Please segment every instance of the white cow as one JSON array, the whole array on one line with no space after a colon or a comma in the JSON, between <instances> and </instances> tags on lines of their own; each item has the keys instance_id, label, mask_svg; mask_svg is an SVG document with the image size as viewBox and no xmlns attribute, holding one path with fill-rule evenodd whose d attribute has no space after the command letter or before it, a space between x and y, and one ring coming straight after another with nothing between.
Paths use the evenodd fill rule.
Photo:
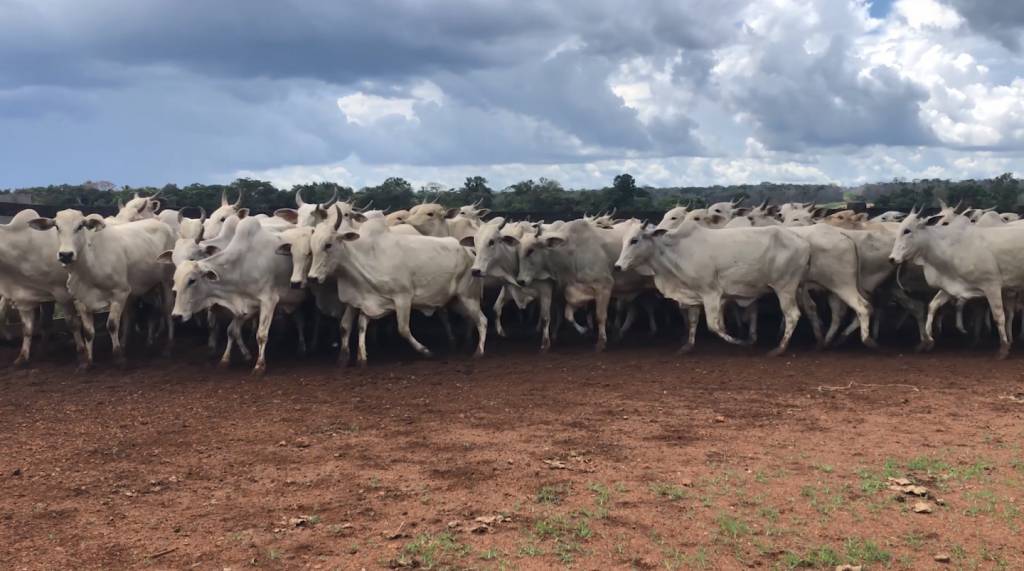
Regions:
<instances>
[{"instance_id":1,"label":"white cow","mask_svg":"<svg viewBox=\"0 0 1024 571\"><path fill-rule=\"evenodd\" d=\"M300 313L295 311L305 298L306 292L303 288L293 288L290 281L292 270L291 257L278 250L285 242L279 234L265 229L256 218L246 218L239 222L232 240L224 249L198 261L183 261L174 272L173 288L176 295L173 311L175 319L188 320L194 313L217 306L228 309L234 317L229 328L228 344L220 364L226 367L230 362L233 341L239 338L242 324L258 315L257 337L258 353L252 374L260 375L266 371L266 346L273 317L278 309L293 315L298 323L300 353L305 351L304 329Z\"/></svg>"},{"instance_id":2,"label":"white cow","mask_svg":"<svg viewBox=\"0 0 1024 571\"><path fill-rule=\"evenodd\" d=\"M547 351L551 344L551 309L553 289L553 283L548 280L535 280L528 286L521 286L516 283L519 261L517 251L519 240L528 230L533 231L532 227L526 224L517 223L505 224L504 219L499 217L481 225L474 237L462 238L461 245L475 248L475 257L471 272L475 278L491 277L499 281L501 289L493 307L496 333L504 338L505 334L501 321L504 306L510 298L521 310L534 300L538 301L540 309L541 352Z\"/></svg>"},{"instance_id":3,"label":"white cow","mask_svg":"<svg viewBox=\"0 0 1024 571\"><path fill-rule=\"evenodd\" d=\"M806 275L811 253L810 245L792 232L778 227L723 229L709 229L690 218L674 229L648 229L638 224L625 236L621 254L614 265L622 271L634 267L653 274L656 287L666 297L688 308L703 304L709 328L729 343L746 344L728 334L722 320L723 301L733 298L741 303L749 303L772 291L777 295L785 320L785 329L779 345L769 354L778 355L785 351L800 316L797 300L799 288ZM692 346L692 335L684 349Z\"/></svg>"},{"instance_id":4,"label":"white cow","mask_svg":"<svg viewBox=\"0 0 1024 571\"><path fill-rule=\"evenodd\" d=\"M63 308L79 353L84 350L81 334L71 295L67 288L68 271L57 259L59 241L56 230L41 232L33 231L29 223L40 216L33 210L21 210L8 224L0 224L0 296L18 312L22 323L22 346L14 365L19 366L28 363L31 356L32 338L36 331L36 316L42 304L55 302Z\"/></svg>"},{"instance_id":5,"label":"white cow","mask_svg":"<svg viewBox=\"0 0 1024 571\"><path fill-rule=\"evenodd\" d=\"M279 209L274 212L275 217L281 218L297 226L312 227L326 218L326 213L329 208L337 202L338 192L336 188L330 199L324 203L306 203L302 197L301 190L296 191L295 200L297 208L293 209L289 208Z\"/></svg>"},{"instance_id":6,"label":"white cow","mask_svg":"<svg viewBox=\"0 0 1024 571\"><path fill-rule=\"evenodd\" d=\"M221 199L221 205L211 213L204 223L204 236L213 237L218 235L223 224L231 215L243 215L248 214L248 209L241 208L243 193L240 191L236 201L230 204L227 199L227 191L223 189Z\"/></svg>"},{"instance_id":7,"label":"white cow","mask_svg":"<svg viewBox=\"0 0 1024 571\"><path fill-rule=\"evenodd\" d=\"M97 216L85 216L80 211L68 209L58 212L56 218L36 218L29 222L31 227L40 231L56 229L59 240L57 260L68 268L69 276L67 284L83 328L85 353L84 366L89 368L93 364L94 313L109 311L107 326L111 338L115 360L123 365L125 361L122 337L132 328L122 323L122 312L139 298L155 292L161 296L168 336L165 353L169 353L173 343L173 328L169 313L170 295L167 270L157 260L158 256L173 245L174 237L170 228L158 220L145 220L109 225Z\"/></svg>"},{"instance_id":8,"label":"white cow","mask_svg":"<svg viewBox=\"0 0 1024 571\"><path fill-rule=\"evenodd\" d=\"M898 223L904 219L907 214L902 212L892 210L894 211L887 211L870 219L869 222L882 223Z\"/></svg>"},{"instance_id":9,"label":"white cow","mask_svg":"<svg viewBox=\"0 0 1024 571\"><path fill-rule=\"evenodd\" d=\"M405 222L412 226L424 236L445 237L450 236L458 240L475 235L479 222L473 219L459 216L459 209L445 209L442 205L434 203L427 203L413 206Z\"/></svg>"},{"instance_id":10,"label":"white cow","mask_svg":"<svg viewBox=\"0 0 1024 571\"><path fill-rule=\"evenodd\" d=\"M432 353L412 335L409 325L411 309L417 309L428 315L453 303L456 310L477 326L478 340L475 356L483 356L486 337L487 320L480 308L482 285L470 275L473 258L455 239L404 235L390 232L384 218L370 219L357 228L351 218L337 217L334 221L317 226L311 239L312 261L308 278L322 282L333 276L337 279L339 300L359 311L359 349L357 359L360 364L366 364L365 332L368 322L395 312L399 334L424 356ZM346 312L342 325L346 331L350 326L352 312Z\"/></svg>"},{"instance_id":11,"label":"white cow","mask_svg":"<svg viewBox=\"0 0 1024 571\"><path fill-rule=\"evenodd\" d=\"M1024 242L1024 227L1009 225L985 228L970 224L965 217L958 217L945 226L939 225L944 218L940 215L922 218L913 210L901 224L890 258L894 264L912 261L923 266L926 280L939 291L929 304L926 326L925 348L933 347L932 326L936 312L950 300L966 300L983 296L988 302L1000 339L999 358L1006 358L1009 350L1008 326L1004 306L1004 296L1024 288L1024 250L1019 245Z\"/></svg>"}]
</instances>

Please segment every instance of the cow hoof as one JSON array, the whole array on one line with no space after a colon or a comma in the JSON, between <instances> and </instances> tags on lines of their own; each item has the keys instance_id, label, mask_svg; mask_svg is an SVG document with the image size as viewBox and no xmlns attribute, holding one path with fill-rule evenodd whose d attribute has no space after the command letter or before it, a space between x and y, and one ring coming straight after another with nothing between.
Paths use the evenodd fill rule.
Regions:
<instances>
[{"instance_id":1,"label":"cow hoof","mask_svg":"<svg viewBox=\"0 0 1024 571\"><path fill-rule=\"evenodd\" d=\"M220 360L217 365L218 368L223 369L228 369L230 366L230 360Z\"/></svg>"},{"instance_id":2,"label":"cow hoof","mask_svg":"<svg viewBox=\"0 0 1024 571\"><path fill-rule=\"evenodd\" d=\"M115 359L115 363L118 368L123 370L127 368L127 359L123 356L116 356Z\"/></svg>"},{"instance_id":3,"label":"cow hoof","mask_svg":"<svg viewBox=\"0 0 1024 571\"><path fill-rule=\"evenodd\" d=\"M368 364L367 360L363 359L359 360L357 360L356 365L360 368L366 368Z\"/></svg>"},{"instance_id":4,"label":"cow hoof","mask_svg":"<svg viewBox=\"0 0 1024 571\"><path fill-rule=\"evenodd\" d=\"M873 349L878 349L878 345L876 341L873 339L869 337L869 338L862 340L863 345L868 348Z\"/></svg>"},{"instance_id":5,"label":"cow hoof","mask_svg":"<svg viewBox=\"0 0 1024 571\"><path fill-rule=\"evenodd\" d=\"M421 353L423 357L427 358L431 358L433 357L433 353L429 350L425 350Z\"/></svg>"},{"instance_id":6,"label":"cow hoof","mask_svg":"<svg viewBox=\"0 0 1024 571\"><path fill-rule=\"evenodd\" d=\"M780 356L785 352L785 348L777 348L770 351L767 355L767 356L772 357L776 357Z\"/></svg>"},{"instance_id":7,"label":"cow hoof","mask_svg":"<svg viewBox=\"0 0 1024 571\"><path fill-rule=\"evenodd\" d=\"M546 343L546 344L542 343L539 350L540 353L545 353L549 352L550 348L550 343Z\"/></svg>"},{"instance_id":8,"label":"cow hoof","mask_svg":"<svg viewBox=\"0 0 1024 571\"><path fill-rule=\"evenodd\" d=\"M79 363L77 367L76 372L83 373L87 372L91 370L93 366L91 362L85 362L83 363Z\"/></svg>"},{"instance_id":9,"label":"cow hoof","mask_svg":"<svg viewBox=\"0 0 1024 571\"><path fill-rule=\"evenodd\" d=\"M252 376L263 377L266 371L266 365L256 365L252 371Z\"/></svg>"},{"instance_id":10,"label":"cow hoof","mask_svg":"<svg viewBox=\"0 0 1024 571\"><path fill-rule=\"evenodd\" d=\"M1003 360L1007 358L1009 353L1009 348L1001 348L997 353L996 358L999 360Z\"/></svg>"},{"instance_id":11,"label":"cow hoof","mask_svg":"<svg viewBox=\"0 0 1024 571\"><path fill-rule=\"evenodd\" d=\"M13 366L17 368L22 368L28 364L28 358L22 355L18 355L20 356L14 361Z\"/></svg>"},{"instance_id":12,"label":"cow hoof","mask_svg":"<svg viewBox=\"0 0 1024 571\"><path fill-rule=\"evenodd\" d=\"M477 360L483 358L484 354L484 352L482 351L478 351L473 353L472 358Z\"/></svg>"},{"instance_id":13,"label":"cow hoof","mask_svg":"<svg viewBox=\"0 0 1024 571\"><path fill-rule=\"evenodd\" d=\"M686 355L690 353L693 349L694 345L690 344L686 344L679 348L676 353L678 355Z\"/></svg>"}]
</instances>

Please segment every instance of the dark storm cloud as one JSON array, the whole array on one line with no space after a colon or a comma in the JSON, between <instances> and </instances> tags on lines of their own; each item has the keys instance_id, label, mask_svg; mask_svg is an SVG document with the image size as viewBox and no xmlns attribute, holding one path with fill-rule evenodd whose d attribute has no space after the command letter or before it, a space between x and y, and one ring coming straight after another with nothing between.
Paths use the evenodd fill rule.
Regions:
<instances>
[{"instance_id":1,"label":"dark storm cloud","mask_svg":"<svg viewBox=\"0 0 1024 571\"><path fill-rule=\"evenodd\" d=\"M950 3L965 20L972 29L995 39L1010 49L1019 51L1024 45L1024 6L1019 2L1008 0L949 0Z\"/></svg>"}]
</instances>

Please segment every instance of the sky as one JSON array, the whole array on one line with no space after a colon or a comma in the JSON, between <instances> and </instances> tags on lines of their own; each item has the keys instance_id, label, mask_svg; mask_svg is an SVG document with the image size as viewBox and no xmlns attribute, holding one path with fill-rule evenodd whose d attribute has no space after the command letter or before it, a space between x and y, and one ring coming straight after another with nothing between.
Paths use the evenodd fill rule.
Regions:
<instances>
[{"instance_id":1,"label":"sky","mask_svg":"<svg viewBox=\"0 0 1024 571\"><path fill-rule=\"evenodd\" d=\"M432 182L458 186L466 176L483 175L498 189L523 179L552 178L571 188L607 186L616 174L629 171L642 185L667 186L784 182L855 184L899 178L983 178L1009 171L1024 177L1024 8L1005 0L517 0L0 0L0 188L105 180L132 186L227 182L244 175L284 185L327 180L361 188L398 175L418 186Z\"/></svg>"}]
</instances>

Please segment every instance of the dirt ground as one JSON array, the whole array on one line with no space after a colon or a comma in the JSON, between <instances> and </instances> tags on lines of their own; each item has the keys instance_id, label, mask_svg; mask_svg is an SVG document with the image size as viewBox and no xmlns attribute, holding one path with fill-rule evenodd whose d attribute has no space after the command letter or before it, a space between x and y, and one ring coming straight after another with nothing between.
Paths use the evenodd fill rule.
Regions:
<instances>
[{"instance_id":1,"label":"dirt ground","mask_svg":"<svg viewBox=\"0 0 1024 571\"><path fill-rule=\"evenodd\" d=\"M71 356L43 357L29 370L0 369L0 558L4 569L382 569L639 569L832 568L846 563L872 568L1024 569L1024 385L1020 355L998 363L990 350L942 349L928 356L856 348L818 354L802 346L780 359L707 339L689 356L676 356L674 341L640 342L594 355L584 343L568 344L540 357L531 343L500 343L480 362L458 357L421 360L404 354L374 359L368 369L336 368L328 355L305 359L272 354L268 376L253 380L242 363L225 372L212 366L194 338L183 343L174 359L138 359L123 372L101 358L96 371L75 375ZM904 477L921 497L891 487ZM0 363L13 361L15 350L0 347Z\"/></svg>"}]
</instances>

